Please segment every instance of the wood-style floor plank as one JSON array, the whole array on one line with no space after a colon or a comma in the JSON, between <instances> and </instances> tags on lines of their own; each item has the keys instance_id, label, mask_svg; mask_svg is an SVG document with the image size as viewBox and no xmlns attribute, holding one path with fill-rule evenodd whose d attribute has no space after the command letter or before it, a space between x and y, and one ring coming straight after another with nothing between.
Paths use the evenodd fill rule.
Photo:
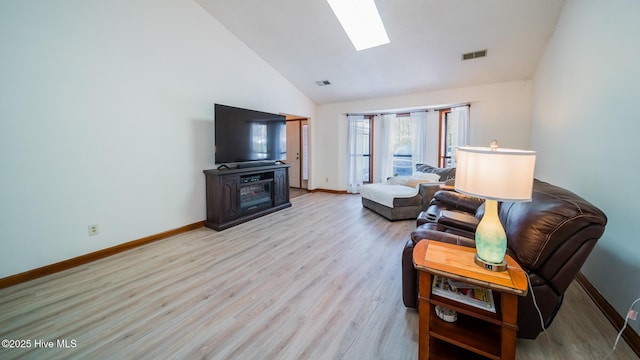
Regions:
<instances>
[{"instance_id":1,"label":"wood-style floor plank","mask_svg":"<svg viewBox=\"0 0 640 360\"><path fill-rule=\"evenodd\" d=\"M0 359L169 359L417 359L417 313L404 307L401 300L401 253L410 231L416 226L414 221L390 222L362 207L358 196L315 192L294 198L292 207L220 232L204 228L175 236L59 273L0 290L0 339L31 340L31 347L23 349L0 348ZM560 313L548 332L534 341L518 340L518 359L603 359L612 347L616 333L579 286L572 283ZM635 355L622 341L608 359L636 359ZM34 348L36 340L55 341L68 340L69 348Z\"/></svg>"}]
</instances>

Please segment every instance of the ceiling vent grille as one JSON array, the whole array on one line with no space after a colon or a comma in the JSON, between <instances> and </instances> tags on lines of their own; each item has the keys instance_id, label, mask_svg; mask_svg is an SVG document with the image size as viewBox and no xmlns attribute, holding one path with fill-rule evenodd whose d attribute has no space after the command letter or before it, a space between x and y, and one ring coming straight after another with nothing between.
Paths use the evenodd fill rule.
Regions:
<instances>
[{"instance_id":1,"label":"ceiling vent grille","mask_svg":"<svg viewBox=\"0 0 640 360\"><path fill-rule=\"evenodd\" d=\"M463 61L477 58L486 57L487 55L487 49L483 50L462 54L462 59Z\"/></svg>"},{"instance_id":2,"label":"ceiling vent grille","mask_svg":"<svg viewBox=\"0 0 640 360\"><path fill-rule=\"evenodd\" d=\"M315 83L319 86L326 86L331 84L330 81L326 80L322 80L318 81L315 81Z\"/></svg>"}]
</instances>

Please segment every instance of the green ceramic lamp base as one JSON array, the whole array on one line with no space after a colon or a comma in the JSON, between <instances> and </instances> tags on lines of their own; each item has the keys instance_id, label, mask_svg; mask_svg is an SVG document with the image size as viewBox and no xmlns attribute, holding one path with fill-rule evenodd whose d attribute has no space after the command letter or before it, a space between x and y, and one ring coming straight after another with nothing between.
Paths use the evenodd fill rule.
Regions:
<instances>
[{"instance_id":1,"label":"green ceramic lamp base","mask_svg":"<svg viewBox=\"0 0 640 360\"><path fill-rule=\"evenodd\" d=\"M506 263L504 259L507 247L507 241L505 232L498 216L498 205L496 200L487 199L485 202L485 213L476 230L475 239L475 244L477 252L474 262L487 270L496 271L506 271Z\"/></svg>"}]
</instances>

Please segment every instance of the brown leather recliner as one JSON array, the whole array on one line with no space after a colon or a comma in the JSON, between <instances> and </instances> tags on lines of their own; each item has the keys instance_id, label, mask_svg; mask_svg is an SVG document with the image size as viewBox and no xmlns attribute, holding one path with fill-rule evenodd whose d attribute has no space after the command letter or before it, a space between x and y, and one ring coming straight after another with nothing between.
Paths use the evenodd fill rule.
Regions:
<instances>
[{"instance_id":1,"label":"brown leather recliner","mask_svg":"<svg viewBox=\"0 0 640 360\"><path fill-rule=\"evenodd\" d=\"M507 253L517 261L529 276L532 285L526 297L519 297L518 326L518 338L535 339L542 330L541 321L533 302L532 291L540 309L545 329L551 324L562 303L564 293L577 274L604 231L607 219L604 213L596 207L570 191L535 179L531 202L504 202L499 204L499 217L507 235ZM473 235L475 228L484 211L482 200L457 193L439 191L429 207L418 221L418 226L405 246L402 257L403 285L403 300L406 307L417 308L417 272L413 266L412 258L414 245L423 238L474 247Z\"/></svg>"}]
</instances>

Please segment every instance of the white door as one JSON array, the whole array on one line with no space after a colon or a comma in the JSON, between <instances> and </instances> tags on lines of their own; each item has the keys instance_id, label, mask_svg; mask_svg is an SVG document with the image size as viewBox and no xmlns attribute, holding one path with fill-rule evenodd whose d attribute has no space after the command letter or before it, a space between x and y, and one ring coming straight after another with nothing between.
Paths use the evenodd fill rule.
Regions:
<instances>
[{"instance_id":1,"label":"white door","mask_svg":"<svg viewBox=\"0 0 640 360\"><path fill-rule=\"evenodd\" d=\"M289 181L290 187L299 188L301 187L301 178L300 173L301 166L300 125L300 120L295 120L293 121L287 121L286 126L287 139L286 146L286 152L287 154L286 163L292 165L289 169Z\"/></svg>"}]
</instances>

